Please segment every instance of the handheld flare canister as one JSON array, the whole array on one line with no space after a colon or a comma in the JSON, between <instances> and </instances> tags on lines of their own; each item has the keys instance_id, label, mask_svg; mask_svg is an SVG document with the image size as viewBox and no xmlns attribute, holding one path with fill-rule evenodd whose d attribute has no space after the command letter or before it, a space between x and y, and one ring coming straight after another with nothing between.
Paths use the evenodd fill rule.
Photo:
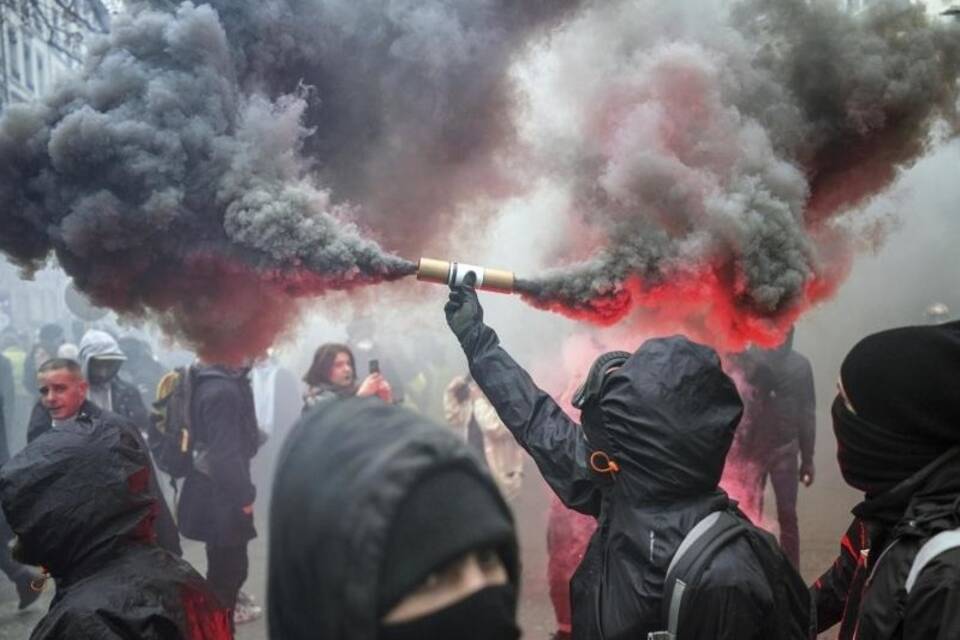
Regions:
<instances>
[{"instance_id":1,"label":"handheld flare canister","mask_svg":"<svg viewBox=\"0 0 960 640\"><path fill-rule=\"evenodd\" d=\"M475 288L485 290L506 293L513 293L516 289L516 279L513 272L454 262L425 258L420 258L417 269L417 280L431 282L452 286L458 286L462 284L465 276L472 271L476 277Z\"/></svg>"}]
</instances>

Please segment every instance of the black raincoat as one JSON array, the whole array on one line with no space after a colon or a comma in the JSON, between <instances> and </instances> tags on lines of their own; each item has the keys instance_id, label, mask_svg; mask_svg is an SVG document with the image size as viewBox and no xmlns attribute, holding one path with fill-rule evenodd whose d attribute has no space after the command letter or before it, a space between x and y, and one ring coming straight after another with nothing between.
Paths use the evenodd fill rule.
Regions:
<instances>
[{"instance_id":1,"label":"black raincoat","mask_svg":"<svg viewBox=\"0 0 960 640\"><path fill-rule=\"evenodd\" d=\"M150 462L150 491L157 501L159 511L156 522L156 527L158 543L161 547L178 556L182 554L179 532L170 509L165 500L159 485L155 467ZM149 448L144 439L139 425L122 415L102 409L88 400L80 408L77 419L97 427L103 425L122 428L138 441L144 451L149 452ZM32 412L27 437L28 445L43 434L52 430L52 420L49 412L38 400ZM139 396L133 388L126 385L136 402L140 404ZM114 395L115 400L121 396Z\"/></svg>"},{"instance_id":2,"label":"black raincoat","mask_svg":"<svg viewBox=\"0 0 960 640\"><path fill-rule=\"evenodd\" d=\"M31 640L227 640L232 637L227 616L203 579L187 563L158 547L152 530L157 506L147 489L150 474L147 453L128 430L81 420L43 434L0 469L0 498L10 526L19 537L23 561L45 567L56 581L57 591L49 611L33 631Z\"/></svg>"},{"instance_id":3,"label":"black raincoat","mask_svg":"<svg viewBox=\"0 0 960 640\"><path fill-rule=\"evenodd\" d=\"M178 519L182 536L215 546L226 547L243 545L257 536L252 515L244 512L244 507L253 504L257 493L250 476L251 460L257 452L259 436L252 393L246 370L232 370L218 366L197 368L191 399L192 429L197 455L192 469L185 479L178 507Z\"/></svg>"},{"instance_id":4,"label":"black raincoat","mask_svg":"<svg viewBox=\"0 0 960 640\"><path fill-rule=\"evenodd\" d=\"M375 398L327 401L306 414L290 433L279 458L271 503L268 598L270 637L276 640L376 640L380 620L377 613L380 570L391 524L405 496L427 474L443 468L460 468L475 475L497 495L506 516L513 520L490 475L464 443L446 429L431 424L415 413L387 405ZM505 549L505 565L514 585L517 581L516 547Z\"/></svg>"},{"instance_id":5,"label":"black raincoat","mask_svg":"<svg viewBox=\"0 0 960 640\"><path fill-rule=\"evenodd\" d=\"M908 596L905 586L912 563L923 543L933 535L960 526L960 449L954 449L890 491L858 505L854 510L855 519L842 539L840 553L831 568L818 579L813 588L820 632L840 623L839 640L946 640L960 637L960 549L956 548L937 556L927 565ZM909 503L905 512L902 507L904 496Z\"/></svg>"},{"instance_id":6,"label":"black raincoat","mask_svg":"<svg viewBox=\"0 0 960 640\"><path fill-rule=\"evenodd\" d=\"M742 410L740 398L712 350L679 337L650 340L607 380L601 404L606 430L616 449L607 452L622 468L614 481L603 482L587 465L591 450L580 427L573 423L554 400L535 385L529 375L500 347L496 333L479 322L460 338L473 376L518 441L534 459L546 481L568 507L597 518L599 526L570 585L575 640L635 640L662 628L661 603L666 569L681 541L695 524L713 511L725 509L743 517L717 484ZM804 585L771 536L753 527L750 532L726 546L708 566L695 598L684 606L693 613L680 622L684 640L787 640L813 637L810 600Z\"/></svg>"}]
</instances>

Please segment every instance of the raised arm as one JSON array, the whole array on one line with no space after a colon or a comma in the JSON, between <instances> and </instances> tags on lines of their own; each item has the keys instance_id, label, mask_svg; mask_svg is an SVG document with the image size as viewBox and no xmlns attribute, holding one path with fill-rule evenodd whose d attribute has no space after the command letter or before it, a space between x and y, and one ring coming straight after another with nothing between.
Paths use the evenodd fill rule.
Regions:
<instances>
[{"instance_id":1,"label":"raised arm","mask_svg":"<svg viewBox=\"0 0 960 640\"><path fill-rule=\"evenodd\" d=\"M448 323L463 347L472 376L492 404L500 418L525 450L531 455L546 481L566 506L585 514L598 516L600 508L600 492L587 465L589 452L585 438L579 425L572 421L554 400L535 384L527 372L501 347L497 334L483 323L483 312L475 291L471 285L453 289L445 309Z\"/></svg>"}]
</instances>

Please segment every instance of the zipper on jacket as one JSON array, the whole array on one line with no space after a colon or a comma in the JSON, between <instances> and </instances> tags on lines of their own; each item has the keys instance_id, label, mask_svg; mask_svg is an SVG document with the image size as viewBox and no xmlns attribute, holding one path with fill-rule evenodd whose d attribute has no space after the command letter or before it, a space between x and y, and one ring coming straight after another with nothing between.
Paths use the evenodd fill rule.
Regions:
<instances>
[{"instance_id":1,"label":"zipper on jacket","mask_svg":"<svg viewBox=\"0 0 960 640\"><path fill-rule=\"evenodd\" d=\"M898 544L901 538L895 538L882 552L877 558L867 577L864 582L860 597L859 604L860 608L862 609L864 599L868 590L872 583L876 572L884 558L891 549ZM853 630L852 640L857 640L859 633L860 622L862 618L860 609L857 612L857 622Z\"/></svg>"}]
</instances>

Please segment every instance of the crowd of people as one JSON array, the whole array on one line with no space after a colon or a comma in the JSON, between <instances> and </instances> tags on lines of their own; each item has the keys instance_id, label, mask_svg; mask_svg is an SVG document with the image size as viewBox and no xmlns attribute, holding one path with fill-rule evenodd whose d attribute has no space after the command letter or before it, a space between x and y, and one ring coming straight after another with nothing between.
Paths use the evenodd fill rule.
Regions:
<instances>
[{"instance_id":1,"label":"crowd of people","mask_svg":"<svg viewBox=\"0 0 960 640\"><path fill-rule=\"evenodd\" d=\"M809 587L799 575L798 484L813 484L816 421L812 366L792 345L792 330L782 346L722 357L711 348L679 335L647 340L633 352L615 351L597 357L572 397L573 412L541 389L500 344L468 276L444 307L448 323L466 358L468 372L448 377L441 386L408 386L364 322L350 328L349 344L321 344L302 378L305 390L299 400L273 393L282 378L269 358L251 368L201 360L168 372L141 341L90 328L73 347L56 324L45 326L19 363L0 356L0 415L5 425L26 424L26 447L0 460L1 568L16 586L21 608L32 605L49 578L57 593L31 638L223 640L262 611L245 592L258 495L254 458L269 448L271 459L267 609L269 637L278 640L516 639L521 563L513 515L529 458L556 497L547 532L551 594L557 613L556 637L580 640L809 639L838 624L840 639L946 639L960 636L960 417L960 396L954 387L960 359L960 322L885 330L860 340L843 360L831 413L842 479L863 495L835 562ZM779 541L759 526L767 480L776 496ZM182 558L181 537L204 544L205 576ZM442 401L443 426L415 405L429 387ZM31 406L17 409L16 370ZM358 352L368 371L358 372Z\"/></svg>"}]
</instances>

